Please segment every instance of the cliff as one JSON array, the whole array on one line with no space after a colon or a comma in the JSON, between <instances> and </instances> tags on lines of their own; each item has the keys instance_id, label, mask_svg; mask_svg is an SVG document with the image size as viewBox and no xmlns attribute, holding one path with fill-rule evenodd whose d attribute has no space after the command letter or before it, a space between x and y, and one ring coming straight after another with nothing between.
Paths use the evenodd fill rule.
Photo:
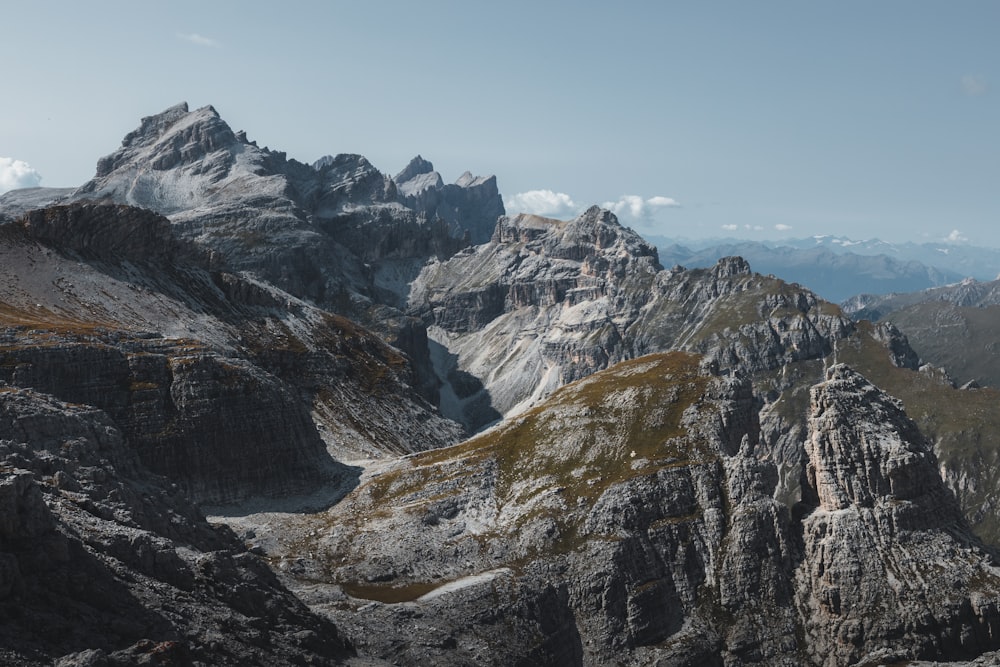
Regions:
<instances>
[{"instance_id":1,"label":"cliff","mask_svg":"<svg viewBox=\"0 0 1000 667\"><path fill-rule=\"evenodd\" d=\"M96 408L68 404L33 391L0 386L0 566L0 659L8 665L263 664L339 664L354 652L335 626L310 613L228 529L211 527L170 480L148 473L112 420Z\"/></svg>"},{"instance_id":2,"label":"cliff","mask_svg":"<svg viewBox=\"0 0 1000 667\"><path fill-rule=\"evenodd\" d=\"M697 355L670 352L625 362L558 390L542 404L461 445L407 458L365 481L340 504L295 530L297 561L285 576L310 604L356 636L364 653L409 664L531 663L552 664L624 664L829 665L923 658L960 659L996 648L1000 574L963 519L954 498L937 477L933 452L896 402L842 364L813 388L803 503L792 512L774 499L779 479L777 466L759 459L760 429L749 382L711 375ZM274 559L295 558L264 537ZM383 629L376 637L363 633L365 626Z\"/></svg>"}]
</instances>

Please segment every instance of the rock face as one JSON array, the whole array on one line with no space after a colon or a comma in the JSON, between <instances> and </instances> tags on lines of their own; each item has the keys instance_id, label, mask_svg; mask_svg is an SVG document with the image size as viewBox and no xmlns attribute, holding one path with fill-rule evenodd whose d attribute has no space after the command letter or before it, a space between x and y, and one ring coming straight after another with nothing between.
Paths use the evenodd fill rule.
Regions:
<instances>
[{"instance_id":1,"label":"rock face","mask_svg":"<svg viewBox=\"0 0 1000 667\"><path fill-rule=\"evenodd\" d=\"M72 199L105 199L150 209L167 216L184 235L223 253L233 268L250 270L296 296L308 297L327 307L342 289L371 299L373 286L360 261L342 246L341 238L362 227L385 235L380 223L385 223L397 233L404 228L418 250L411 258L427 259L426 238L441 234L436 222L443 222L455 246L467 232L477 236L479 227L492 227L502 210L494 179L461 179L459 184L434 189L434 204L425 202L415 209L407 203L418 203L360 155L327 156L310 166L286 158L286 154L259 147L242 132L233 132L211 106L191 111L182 103L157 115L144 118L139 128L126 136L120 149L100 160L95 177L76 191ZM494 205L474 209L473 202L492 200Z\"/></svg>"},{"instance_id":2,"label":"rock face","mask_svg":"<svg viewBox=\"0 0 1000 667\"><path fill-rule=\"evenodd\" d=\"M122 205L117 206L85 204L57 206L32 210L19 219L19 224L30 237L42 243L53 245L70 252L77 253L86 258L99 260L145 262L160 265L175 261L183 261L207 263L191 245L182 243L171 234L169 220L150 211Z\"/></svg>"},{"instance_id":3,"label":"rock face","mask_svg":"<svg viewBox=\"0 0 1000 667\"><path fill-rule=\"evenodd\" d=\"M172 479L197 501L218 504L236 502L254 495L273 496L307 492L334 480L349 485L356 475L336 459L403 452L457 441L461 428L437 416L415 392L413 370L402 355L353 323L308 305L268 285L216 268L205 252L171 236L171 226L164 217L131 207L85 204L36 210L8 229L0 248L5 285L0 295L6 327L0 333L0 384L30 388L105 411L135 446L145 466Z\"/></svg>"},{"instance_id":4,"label":"rock face","mask_svg":"<svg viewBox=\"0 0 1000 667\"><path fill-rule=\"evenodd\" d=\"M447 261L429 264L415 281L410 296L410 312L427 322L431 339L440 347L434 359L442 384L442 411L475 430L500 415L513 415L538 401L557 387L625 359L667 349L687 349L712 355L720 367L758 372L805 358L821 358L832 350L832 341L850 334L853 325L833 308L827 309L810 293L751 273L748 264L739 258L725 258L710 270L662 270L655 249L606 211L593 207L576 219L566 222L525 215L501 219L490 243L458 254Z\"/></svg>"},{"instance_id":5,"label":"rock face","mask_svg":"<svg viewBox=\"0 0 1000 667\"><path fill-rule=\"evenodd\" d=\"M449 223L458 233L467 232L471 243L477 246L490 240L498 219L505 214L504 207L495 176L477 177L466 171L454 184L445 184L440 174L435 171L432 164L418 155L393 179L405 203L416 210L422 212L430 219L439 218Z\"/></svg>"},{"instance_id":6,"label":"rock face","mask_svg":"<svg viewBox=\"0 0 1000 667\"><path fill-rule=\"evenodd\" d=\"M937 657L972 657L995 644L999 617L996 596L999 571L970 536L956 502L937 474L935 459L926 441L897 403L844 365L831 368L826 382L814 388L810 424L808 480L819 506L803 520L804 557L796 576L800 611L805 617L806 644L815 664L832 665L855 663L876 653L882 661Z\"/></svg>"},{"instance_id":7,"label":"rock face","mask_svg":"<svg viewBox=\"0 0 1000 667\"><path fill-rule=\"evenodd\" d=\"M503 210L495 179L464 176L455 185L414 189L413 182L403 189L359 155L326 156L311 166L287 159L286 154L259 147L242 132L233 132L210 105L193 111L181 103L157 115L143 118L140 127L127 135L118 151L100 159L95 177L64 199L71 200L106 200L145 208L169 217L175 232L224 258L230 270L245 271L319 307L355 319L410 356L419 373L421 390L432 403L439 400L422 324L397 310L405 301L409 284L429 257L445 259L472 240L488 236Z\"/></svg>"},{"instance_id":8,"label":"rock face","mask_svg":"<svg viewBox=\"0 0 1000 667\"><path fill-rule=\"evenodd\" d=\"M109 416L94 408L70 405L31 391L0 386L0 616L0 658L6 665L115 665L156 664L224 665L263 664L337 664L353 651L333 625L311 614L227 528L213 528L169 481L146 472Z\"/></svg>"},{"instance_id":9,"label":"rock face","mask_svg":"<svg viewBox=\"0 0 1000 667\"><path fill-rule=\"evenodd\" d=\"M630 360L560 389L539 406L459 446L418 455L380 473L306 527L308 558L291 575L307 601L358 637L365 626L384 629L376 636L366 635L358 650L409 664L609 664L832 665L976 655L999 645L1000 572L969 532L953 498L936 475L934 454L895 402L845 366L834 367L812 395L805 502L794 514L773 498L780 478L774 464L759 460L758 406L747 381L710 375L705 360L682 352Z\"/></svg>"}]
</instances>

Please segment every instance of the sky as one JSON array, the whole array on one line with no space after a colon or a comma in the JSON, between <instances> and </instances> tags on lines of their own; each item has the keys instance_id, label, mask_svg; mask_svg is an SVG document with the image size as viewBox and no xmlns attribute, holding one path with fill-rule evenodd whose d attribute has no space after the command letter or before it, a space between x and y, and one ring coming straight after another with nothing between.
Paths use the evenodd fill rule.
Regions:
<instances>
[{"instance_id":1,"label":"sky","mask_svg":"<svg viewBox=\"0 0 1000 667\"><path fill-rule=\"evenodd\" d=\"M788 2L557 1L452 2L399 0L268 2L205 0L197 2L0 0L0 37L5 55L0 91L0 191L29 186L75 187L92 178L98 158L114 151L143 118L186 100L192 109L211 104L236 131L305 163L327 154L360 153L391 176L419 153L450 182L464 173L495 174L510 213L525 210L565 219L595 203L610 208L628 225L647 235L681 238L730 237L764 239L832 234L897 241L943 241L1000 247L1000 3L993 0Z\"/></svg>"}]
</instances>

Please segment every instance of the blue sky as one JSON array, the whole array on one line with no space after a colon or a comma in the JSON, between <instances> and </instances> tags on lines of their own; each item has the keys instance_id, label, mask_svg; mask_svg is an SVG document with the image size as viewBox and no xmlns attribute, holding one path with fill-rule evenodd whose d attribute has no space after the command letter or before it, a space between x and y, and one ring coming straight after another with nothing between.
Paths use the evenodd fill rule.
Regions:
<instances>
[{"instance_id":1,"label":"blue sky","mask_svg":"<svg viewBox=\"0 0 1000 667\"><path fill-rule=\"evenodd\" d=\"M992 1L688 2L230 2L3 2L3 46L7 56L0 109L0 189L19 185L77 186L92 176L97 158L113 151L142 118L185 100L194 108L211 103L236 130L245 129L250 138L306 163L328 153L358 152L392 175L417 153L432 161L448 182L465 172L496 175L506 200L563 218L593 203L615 206L624 222L645 233L677 237L733 236L763 238L833 234L890 240L959 240L1000 247L1000 3Z\"/></svg>"}]
</instances>

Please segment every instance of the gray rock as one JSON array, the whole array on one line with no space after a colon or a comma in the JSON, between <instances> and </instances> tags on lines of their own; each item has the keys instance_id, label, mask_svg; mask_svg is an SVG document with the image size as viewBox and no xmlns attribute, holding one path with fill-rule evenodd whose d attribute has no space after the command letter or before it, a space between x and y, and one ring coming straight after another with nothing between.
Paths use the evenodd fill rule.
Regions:
<instances>
[{"instance_id":1,"label":"gray rock","mask_svg":"<svg viewBox=\"0 0 1000 667\"><path fill-rule=\"evenodd\" d=\"M8 388L0 392L0 465L5 472L0 482L0 606L0 657L6 665L36 665L233 664L268 662L274 664L336 664L352 651L335 627L313 615L283 587L259 560L242 552L242 546L230 530L213 528L166 479L147 472L107 415L96 409L70 405L28 390ZM50 484L56 474L75 480L73 492ZM306 649L298 638L305 630L317 638Z\"/></svg>"},{"instance_id":2,"label":"gray rock","mask_svg":"<svg viewBox=\"0 0 1000 667\"><path fill-rule=\"evenodd\" d=\"M397 656L412 664L466 664L488 653L496 663L621 664L832 665L879 659L958 658L997 648L992 629L1000 618L1000 575L963 520L954 498L936 475L934 455L898 403L841 364L813 389L803 504L794 513L773 498L780 479L776 465L759 459L760 427L749 381L708 375L696 357L673 353L628 361L559 390L538 407L458 447L403 460L361 486L321 519L336 529L306 543L316 562L294 576L340 583L353 603L316 607L356 634L373 625L383 632L365 636L363 651L378 658ZM527 630L537 638L527 644L509 638Z\"/></svg>"}]
</instances>

